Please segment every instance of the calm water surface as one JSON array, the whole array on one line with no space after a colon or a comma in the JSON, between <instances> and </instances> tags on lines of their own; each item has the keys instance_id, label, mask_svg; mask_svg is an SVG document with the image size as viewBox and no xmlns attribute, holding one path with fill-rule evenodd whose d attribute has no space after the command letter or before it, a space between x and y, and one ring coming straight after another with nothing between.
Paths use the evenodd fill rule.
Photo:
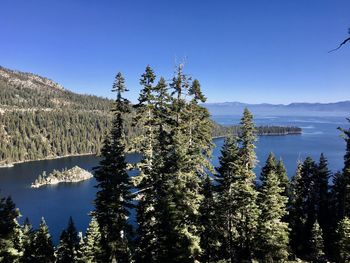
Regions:
<instances>
[{"instance_id":1,"label":"calm water surface","mask_svg":"<svg viewBox=\"0 0 350 263\"><path fill-rule=\"evenodd\" d=\"M38 226L41 216L45 218L56 243L60 233L66 226L69 216L72 216L79 231L85 231L90 219L88 215L93 208L92 204L96 191L94 187L96 183L94 179L74 184L61 184L34 189L30 188L30 185L42 171L50 172L55 169L71 168L76 165L90 171L98 164L99 158L95 156L86 156L70 157L52 160L30 162L18 164L11 168L0 168L0 183L1 195L11 195L22 215L22 220L28 216L34 226ZM350 127L344 118L330 117L321 118L313 117L270 117L255 118L256 125L295 125L303 128L303 135L277 136L268 136L260 137L257 142L257 154L259 161L256 171L258 174L270 151L274 152L277 157L283 159L287 168L289 176L293 176L296 166L297 160L302 159L309 155L317 161L322 151L328 159L331 170L335 171L342 169L345 145L337 128L341 126L345 128ZM238 124L240 116L213 116L216 121L224 125ZM223 139L214 140L216 147L213 152L213 164L217 166ZM134 162L140 157L135 154L128 156L128 161Z\"/></svg>"}]
</instances>

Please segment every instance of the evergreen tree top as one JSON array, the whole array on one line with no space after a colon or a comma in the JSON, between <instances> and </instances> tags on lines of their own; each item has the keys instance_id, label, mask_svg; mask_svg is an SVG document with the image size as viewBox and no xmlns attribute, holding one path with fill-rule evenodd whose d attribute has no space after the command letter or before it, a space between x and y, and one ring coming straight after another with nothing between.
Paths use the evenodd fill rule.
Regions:
<instances>
[{"instance_id":1,"label":"evergreen tree top","mask_svg":"<svg viewBox=\"0 0 350 263\"><path fill-rule=\"evenodd\" d=\"M239 141L241 145L241 157L244 164L248 170L252 170L255 166L257 161L256 158L255 148L256 134L256 129L255 125L253 121L253 116L251 112L246 108L244 110L243 116L240 123L241 127L241 133L239 137Z\"/></svg>"},{"instance_id":2,"label":"evergreen tree top","mask_svg":"<svg viewBox=\"0 0 350 263\"><path fill-rule=\"evenodd\" d=\"M42 217L39 225L39 229L38 231L43 234L48 238L51 240L51 236L49 232L49 229L44 218L45 217Z\"/></svg>"},{"instance_id":3,"label":"evergreen tree top","mask_svg":"<svg viewBox=\"0 0 350 263\"><path fill-rule=\"evenodd\" d=\"M331 171L328 168L328 161L326 157L325 157L323 153L321 153L318 165L317 164L318 171L317 175L318 179L325 180L323 181L327 182L331 175Z\"/></svg>"},{"instance_id":4,"label":"evergreen tree top","mask_svg":"<svg viewBox=\"0 0 350 263\"><path fill-rule=\"evenodd\" d=\"M273 171L276 171L277 167L276 164L276 159L273 153L270 153L268 157L264 166L261 171L261 175L260 180L263 181L267 175Z\"/></svg>"},{"instance_id":5,"label":"evergreen tree top","mask_svg":"<svg viewBox=\"0 0 350 263\"><path fill-rule=\"evenodd\" d=\"M350 261L350 219L347 217L345 217L339 222L337 230L338 238L338 243L337 241L339 256L339 262L345 263Z\"/></svg>"},{"instance_id":6,"label":"evergreen tree top","mask_svg":"<svg viewBox=\"0 0 350 263\"><path fill-rule=\"evenodd\" d=\"M129 100L123 97L122 94L128 90L125 85L125 80L121 72L118 72L115 78L115 80L112 87L112 92L116 92L117 94L113 109L111 110L116 114L122 114L130 112L129 104L130 104Z\"/></svg>"},{"instance_id":7,"label":"evergreen tree top","mask_svg":"<svg viewBox=\"0 0 350 263\"><path fill-rule=\"evenodd\" d=\"M316 261L320 261L325 254L324 251L324 243L322 230L317 220L314 222L311 232L311 238L310 242L311 248L311 258Z\"/></svg>"},{"instance_id":8,"label":"evergreen tree top","mask_svg":"<svg viewBox=\"0 0 350 263\"><path fill-rule=\"evenodd\" d=\"M140 84L140 85L144 87L142 89L140 92L139 99L138 97L139 102L137 106L146 102L148 102L149 105L151 101L154 100L154 96L153 94L154 88L152 85L154 82L156 78L156 76L154 73L153 69L148 65L147 66L144 73L141 75Z\"/></svg>"},{"instance_id":9,"label":"evergreen tree top","mask_svg":"<svg viewBox=\"0 0 350 263\"><path fill-rule=\"evenodd\" d=\"M283 158L280 158L277 163L276 169L277 169L279 173L285 173L285 174L287 173L286 168L282 159Z\"/></svg>"},{"instance_id":10,"label":"evergreen tree top","mask_svg":"<svg viewBox=\"0 0 350 263\"><path fill-rule=\"evenodd\" d=\"M199 101L203 103L206 101L206 98L203 94L201 90L200 84L198 80L196 78L192 83L192 84L189 90L189 95L194 97L195 102L196 101Z\"/></svg>"},{"instance_id":11,"label":"evergreen tree top","mask_svg":"<svg viewBox=\"0 0 350 263\"><path fill-rule=\"evenodd\" d=\"M184 65L183 64L179 64L176 68L175 74L170 85L173 90L172 94L170 95L174 95L177 94L177 98L180 99L182 94L185 94L188 89L189 90L191 77L188 76L183 73L183 69Z\"/></svg>"},{"instance_id":12,"label":"evergreen tree top","mask_svg":"<svg viewBox=\"0 0 350 263\"><path fill-rule=\"evenodd\" d=\"M70 215L66 231L71 235L73 236L71 237L77 237L78 235L77 229L76 228L72 217Z\"/></svg>"}]
</instances>

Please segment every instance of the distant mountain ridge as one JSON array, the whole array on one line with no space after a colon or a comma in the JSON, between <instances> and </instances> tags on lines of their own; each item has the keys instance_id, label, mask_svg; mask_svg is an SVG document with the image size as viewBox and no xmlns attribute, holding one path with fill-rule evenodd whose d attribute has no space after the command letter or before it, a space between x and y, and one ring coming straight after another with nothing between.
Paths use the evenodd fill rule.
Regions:
<instances>
[{"instance_id":1,"label":"distant mountain ridge","mask_svg":"<svg viewBox=\"0 0 350 263\"><path fill-rule=\"evenodd\" d=\"M203 104L210 112L213 115L241 115L244 108L248 108L254 115L259 116L273 115L278 116L350 116L350 101L339 101L341 102L329 103L291 103L286 105L282 104L272 104L266 103L256 104L252 104L237 102L211 103L207 103Z\"/></svg>"}]
</instances>

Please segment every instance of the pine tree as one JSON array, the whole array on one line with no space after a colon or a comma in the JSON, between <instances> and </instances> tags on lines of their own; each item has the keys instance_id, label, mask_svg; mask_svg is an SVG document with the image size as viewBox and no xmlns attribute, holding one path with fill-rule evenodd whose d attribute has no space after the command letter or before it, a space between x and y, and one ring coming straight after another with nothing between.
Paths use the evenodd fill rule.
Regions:
<instances>
[{"instance_id":1,"label":"pine tree","mask_svg":"<svg viewBox=\"0 0 350 263\"><path fill-rule=\"evenodd\" d=\"M22 254L21 240L17 239L20 237L19 234L21 235L21 230L16 218L20 215L19 211L15 207L15 205L10 197L2 197L0 200L0 262L9 263L15 262L19 262L20 258Z\"/></svg>"},{"instance_id":2,"label":"pine tree","mask_svg":"<svg viewBox=\"0 0 350 263\"><path fill-rule=\"evenodd\" d=\"M330 242L331 220L329 216L331 211L330 208L329 180L331 173L328 168L328 162L325 156L321 154L319 162L316 167L315 182L314 186L315 188L316 201L315 204L316 214L316 218L323 232L323 236L325 241L325 252L328 252L330 250L331 240Z\"/></svg>"},{"instance_id":3,"label":"pine tree","mask_svg":"<svg viewBox=\"0 0 350 263\"><path fill-rule=\"evenodd\" d=\"M93 217L92 217L91 221L88 227L86 234L82 240L83 240L82 244L80 245L81 257L79 258L79 262L90 263L97 262L101 251L100 246L101 236L97 220Z\"/></svg>"},{"instance_id":4,"label":"pine tree","mask_svg":"<svg viewBox=\"0 0 350 263\"><path fill-rule=\"evenodd\" d=\"M262 167L261 171L260 180L262 184L268 178L266 178L271 172L275 172L276 175L277 173L276 159L273 153L270 153L268 157L264 166Z\"/></svg>"},{"instance_id":5,"label":"pine tree","mask_svg":"<svg viewBox=\"0 0 350 263\"><path fill-rule=\"evenodd\" d=\"M220 249L220 259L229 259L234 263L235 255L235 243L236 232L234 227L237 205L237 200L236 191L239 175L239 150L236 139L231 136L226 138L221 151L221 155L219 158L220 165L217 169L218 173L216 176L217 188L217 221L219 224L220 232L219 230L221 244Z\"/></svg>"},{"instance_id":6,"label":"pine tree","mask_svg":"<svg viewBox=\"0 0 350 263\"><path fill-rule=\"evenodd\" d=\"M72 217L70 217L68 223L67 227L66 229L62 231L60 238L60 242L57 249L57 262L60 263L72 263L76 261L77 255L77 251L79 243L79 239L78 234L73 221Z\"/></svg>"},{"instance_id":7,"label":"pine tree","mask_svg":"<svg viewBox=\"0 0 350 263\"><path fill-rule=\"evenodd\" d=\"M35 231L34 231L32 226L30 223L28 218L26 218L23 225L22 229L23 235L23 255L21 259L21 262L25 263L28 262L28 263L32 262L36 262L35 258L34 257L34 243Z\"/></svg>"},{"instance_id":8,"label":"pine tree","mask_svg":"<svg viewBox=\"0 0 350 263\"><path fill-rule=\"evenodd\" d=\"M84 247L84 240L83 233L81 232L78 233L78 238L79 240L78 245L76 251L76 253L75 262L80 263L85 263L86 259L85 261L84 258L83 251L82 251Z\"/></svg>"},{"instance_id":9,"label":"pine tree","mask_svg":"<svg viewBox=\"0 0 350 263\"><path fill-rule=\"evenodd\" d=\"M312 261L313 262L323 262L325 261L324 244L322 229L320 227L317 220L316 220L312 227L311 234L310 247L311 249L310 258Z\"/></svg>"},{"instance_id":10,"label":"pine tree","mask_svg":"<svg viewBox=\"0 0 350 263\"><path fill-rule=\"evenodd\" d=\"M34 237L33 246L34 256L33 254L34 261L32 262L43 263L52 263L57 261L55 259L54 248L49 230L44 219L45 218L42 218L40 223L39 228L36 232Z\"/></svg>"},{"instance_id":11,"label":"pine tree","mask_svg":"<svg viewBox=\"0 0 350 263\"><path fill-rule=\"evenodd\" d=\"M317 198L316 175L317 171L317 167L315 163L311 157L307 157L304 162L301 170L302 186L303 186L301 195L303 199L302 206L303 212L302 217L304 221L303 228L303 235L302 239L303 241L302 246L303 244L302 256L304 257L310 253L310 247L308 242L311 238L311 232L313 224L317 218L317 212L316 208Z\"/></svg>"},{"instance_id":12,"label":"pine tree","mask_svg":"<svg viewBox=\"0 0 350 263\"><path fill-rule=\"evenodd\" d=\"M290 232L290 243L293 253L299 257L303 248L303 228L305 220L304 221L303 200L302 194L303 190L303 183L301 175L302 167L302 163L298 163L295 175L292 178L290 186L290 190L289 211L288 220L291 231Z\"/></svg>"},{"instance_id":13,"label":"pine tree","mask_svg":"<svg viewBox=\"0 0 350 263\"><path fill-rule=\"evenodd\" d=\"M173 90L171 100L170 115L172 119L169 123L169 146L166 150L165 154L168 160L165 163L162 176L163 183L160 206L163 213L160 218L160 227L162 234L161 240L162 254L160 257L161 261L174 262L193 262L199 259L201 251L200 244L200 235L201 227L198 223L199 217L199 208L203 198L201 191L201 177L205 175L207 170L210 169L210 164L207 158L212 146L211 139L211 126L203 127L209 120L207 110L198 104L203 98L199 96L200 92L200 88L199 83L195 84L184 74L181 65L177 68L177 71L170 86ZM196 85L195 89L192 85Z\"/></svg>"},{"instance_id":14,"label":"pine tree","mask_svg":"<svg viewBox=\"0 0 350 263\"><path fill-rule=\"evenodd\" d=\"M237 254L236 259L239 263L245 260L252 260L254 249L254 243L258 225L258 220L260 212L257 203L256 204L258 194L255 188L255 183L256 177L253 170L256 164L255 143L256 139L255 132L255 126L253 122L253 116L248 109L245 109L241 121L241 133L239 138L239 142L241 146L239 151L240 161L240 168L237 188L235 189L237 198L236 221L233 226L237 232Z\"/></svg>"},{"instance_id":15,"label":"pine tree","mask_svg":"<svg viewBox=\"0 0 350 263\"><path fill-rule=\"evenodd\" d=\"M157 180L158 175L155 166L154 154L156 146L156 141L157 127L155 115L155 88L153 85L156 77L149 64L146 68L145 73L141 76L140 83L143 87L139 96L139 102L134 106L136 110L136 116L134 119L134 125L138 125L142 127L142 132L137 141L140 144L139 151L142 155L143 159L138 165L139 175L133 178L135 186L139 188L137 211L137 220L138 224L137 233L137 242L136 261L141 262L153 262L156 260L157 256L155 252L157 248L156 219L157 218L155 210L157 193L155 185Z\"/></svg>"},{"instance_id":16,"label":"pine tree","mask_svg":"<svg viewBox=\"0 0 350 263\"><path fill-rule=\"evenodd\" d=\"M112 91L117 92L117 98L113 110L114 115L113 126L110 135L106 137L101 153L102 158L99 167L95 168L95 175L98 191L96 195L94 215L99 223L101 233L102 255L105 262L110 262L113 260L118 260L118 262L130 262L130 255L128 237L131 231L131 227L127 221L129 214L129 209L133 207L132 200L132 196L130 191L132 186L127 171L127 165L125 159L125 144L124 121L125 114L129 113L129 101L121 96L126 90L122 74L118 73L114 82Z\"/></svg>"},{"instance_id":17,"label":"pine tree","mask_svg":"<svg viewBox=\"0 0 350 263\"><path fill-rule=\"evenodd\" d=\"M256 139L255 134L255 128L252 115L246 108L241 121L241 132L239 137L238 144L233 140L229 140L226 142L222 152L223 156L220 160L221 167L218 169L219 175L219 202L225 202L225 199L228 200L220 214L227 218L223 224L226 229L223 247L227 247L228 255L223 255L232 262L241 262L247 260L251 260L253 256L255 248L254 247L255 237L257 233L258 219L260 212L256 202L257 200L257 192L255 188L255 181L256 177L253 171L256 163L255 147L254 143ZM227 192L220 199L221 191Z\"/></svg>"},{"instance_id":18,"label":"pine tree","mask_svg":"<svg viewBox=\"0 0 350 263\"><path fill-rule=\"evenodd\" d=\"M212 180L208 174L203 183L203 194L204 198L200 207L200 223L203 229L202 228L200 239L201 240L200 244L203 251L201 258L201 262L209 263L215 261L218 257L218 250L220 245L219 238L219 230L216 211L216 204L214 196L214 187L212 183Z\"/></svg>"},{"instance_id":19,"label":"pine tree","mask_svg":"<svg viewBox=\"0 0 350 263\"><path fill-rule=\"evenodd\" d=\"M338 239L338 259L340 263L345 263L350 261L350 221L348 217L345 217L344 219L339 222L337 231Z\"/></svg>"},{"instance_id":20,"label":"pine tree","mask_svg":"<svg viewBox=\"0 0 350 263\"><path fill-rule=\"evenodd\" d=\"M342 176L341 183L342 183L339 195L338 205L339 205L338 211L339 213L339 220L346 216L346 217L350 217L350 128L346 130L342 128L337 128L343 133L343 137L346 143L346 151L344 157L344 166L342 172ZM349 121L350 123L350 119L346 119Z\"/></svg>"},{"instance_id":21,"label":"pine tree","mask_svg":"<svg viewBox=\"0 0 350 263\"><path fill-rule=\"evenodd\" d=\"M315 186L317 194L317 208L316 206L317 211L318 221L319 221L322 228L326 228L328 226L327 224L329 201L329 184L328 184L331 173L329 169L328 168L328 162L326 158L322 153L317 167L315 182Z\"/></svg>"},{"instance_id":22,"label":"pine tree","mask_svg":"<svg viewBox=\"0 0 350 263\"><path fill-rule=\"evenodd\" d=\"M336 226L338 222L342 219L345 213L345 209L344 211L345 206L346 186L346 180L343 173L342 172L338 172L333 175L331 191L331 204L332 210L335 216L332 219L333 226Z\"/></svg>"},{"instance_id":23,"label":"pine tree","mask_svg":"<svg viewBox=\"0 0 350 263\"><path fill-rule=\"evenodd\" d=\"M256 129L255 125L253 121L253 116L247 108L245 108L240 124L241 128L241 133L239 137L239 143L241 144L241 148L240 153L242 158L243 168L247 169L248 175L247 173L248 178L256 179L253 170L256 164L255 142L256 140Z\"/></svg>"},{"instance_id":24,"label":"pine tree","mask_svg":"<svg viewBox=\"0 0 350 263\"><path fill-rule=\"evenodd\" d=\"M307 241L311 239L311 232L314 222L318 218L319 190L317 176L317 166L311 157L307 157L301 166L298 166L298 176L293 179L291 184L292 190L291 196L292 201L290 205L290 225L292 230L291 233L291 245L294 252L299 258L304 258L311 253L310 242Z\"/></svg>"},{"instance_id":25,"label":"pine tree","mask_svg":"<svg viewBox=\"0 0 350 263\"><path fill-rule=\"evenodd\" d=\"M213 145L212 142L212 134L213 124L210 119L210 115L208 110L204 107L200 106L199 103L205 103L206 99L201 90L200 82L195 78L188 90L188 95L192 97L187 107L188 115L184 120L188 120L188 143L189 147L188 152L190 159L190 165L195 168L197 173L204 178L206 177L207 170L213 171L213 167L209 161L210 156L211 157Z\"/></svg>"},{"instance_id":26,"label":"pine tree","mask_svg":"<svg viewBox=\"0 0 350 263\"><path fill-rule=\"evenodd\" d=\"M164 78L161 78L155 88L155 107L154 116L157 127L155 151L154 152L154 165L155 169L154 192L157 193L154 211L155 217L155 227L157 239L156 244L156 248L153 252L156 259L155 262L161 262L166 260L172 248L172 234L169 234L172 224L171 220L169 220L172 209L171 203L172 199L170 186L173 178L172 173L174 170L172 158L173 158L173 146L172 133L174 125L173 112L171 106L172 99L167 86L166 82Z\"/></svg>"},{"instance_id":27,"label":"pine tree","mask_svg":"<svg viewBox=\"0 0 350 263\"><path fill-rule=\"evenodd\" d=\"M259 219L258 238L257 248L261 258L265 262L279 262L285 260L288 256L288 251L287 249L289 241L288 236L288 223L282 221L282 218L287 214L286 205L288 200L287 197L283 196L284 189L276 172L275 159L272 153L270 154L262 170L261 179L261 185L258 198L258 202L261 212Z\"/></svg>"},{"instance_id":28,"label":"pine tree","mask_svg":"<svg viewBox=\"0 0 350 263\"><path fill-rule=\"evenodd\" d=\"M289 180L286 169L282 160L281 158L277 163L276 168L276 172L279 178L280 183L284 190L282 194L286 197L289 197L290 185Z\"/></svg>"}]
</instances>

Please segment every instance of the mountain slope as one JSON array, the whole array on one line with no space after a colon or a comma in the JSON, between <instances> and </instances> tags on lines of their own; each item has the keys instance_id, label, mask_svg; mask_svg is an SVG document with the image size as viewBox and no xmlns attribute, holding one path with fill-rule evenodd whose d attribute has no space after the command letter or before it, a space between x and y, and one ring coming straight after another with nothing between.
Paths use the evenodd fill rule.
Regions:
<instances>
[{"instance_id":1,"label":"mountain slope","mask_svg":"<svg viewBox=\"0 0 350 263\"><path fill-rule=\"evenodd\" d=\"M74 93L65 89L60 85L49 79L30 73L25 73L4 68L0 66L0 107L3 109L25 108L46 109L59 109L63 107L67 107L73 110L87 110L108 111L111 101L100 97L88 95L82 95Z\"/></svg>"},{"instance_id":2,"label":"mountain slope","mask_svg":"<svg viewBox=\"0 0 350 263\"><path fill-rule=\"evenodd\" d=\"M19 161L34 160L89 153L98 153L111 120L109 110L112 101L94 96L74 94L53 81L30 73L24 73L7 69L0 67L0 165L4 165Z\"/></svg>"}]
</instances>

